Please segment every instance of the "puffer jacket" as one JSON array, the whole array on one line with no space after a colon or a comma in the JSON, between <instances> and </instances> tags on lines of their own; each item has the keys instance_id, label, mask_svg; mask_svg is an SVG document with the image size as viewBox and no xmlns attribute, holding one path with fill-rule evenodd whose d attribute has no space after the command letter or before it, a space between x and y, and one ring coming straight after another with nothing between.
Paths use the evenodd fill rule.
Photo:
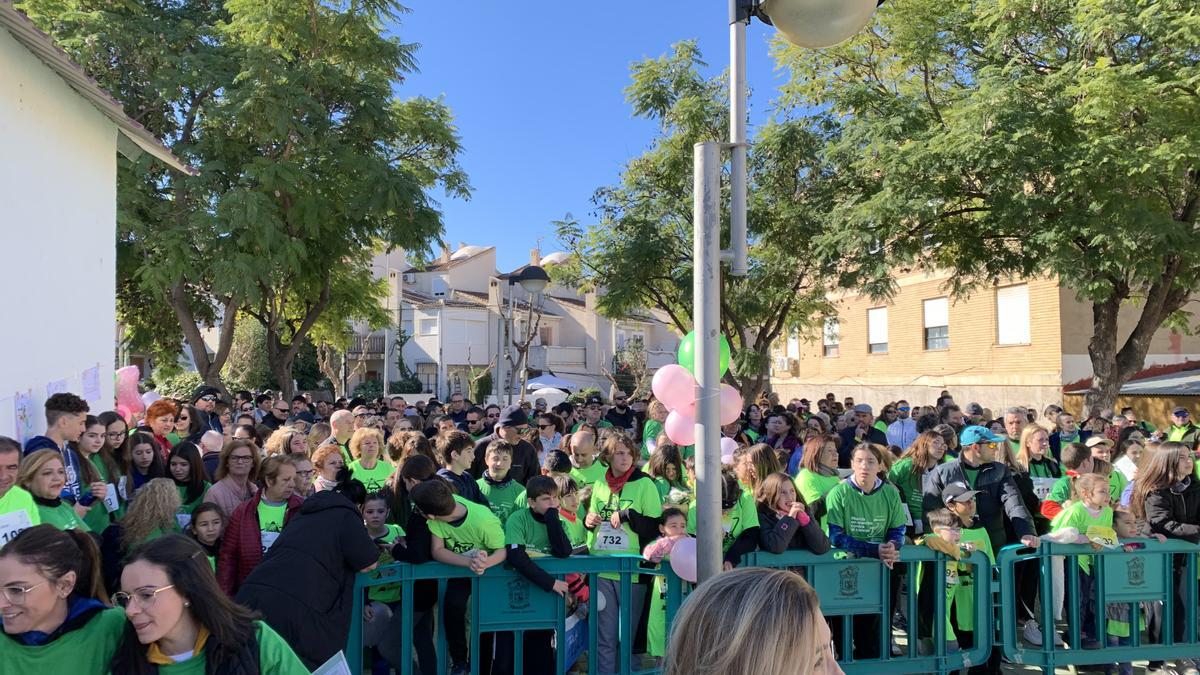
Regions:
<instances>
[{"instance_id":1,"label":"puffer jacket","mask_svg":"<svg viewBox=\"0 0 1200 675\"><path fill-rule=\"evenodd\" d=\"M1146 526L1151 534L1161 534L1169 538L1186 540L1192 543L1200 543L1200 483L1190 477L1182 482L1170 487L1153 491L1147 494L1144 505Z\"/></svg>"},{"instance_id":2,"label":"puffer jacket","mask_svg":"<svg viewBox=\"0 0 1200 675\"><path fill-rule=\"evenodd\" d=\"M250 573L262 560L263 556L260 523L257 509L262 499L261 489L254 497L245 501L235 509L223 534L222 543L217 565L217 576L220 586L228 595L233 596L241 586ZM284 529L302 505L303 499L293 494L288 500L284 517Z\"/></svg>"}]
</instances>

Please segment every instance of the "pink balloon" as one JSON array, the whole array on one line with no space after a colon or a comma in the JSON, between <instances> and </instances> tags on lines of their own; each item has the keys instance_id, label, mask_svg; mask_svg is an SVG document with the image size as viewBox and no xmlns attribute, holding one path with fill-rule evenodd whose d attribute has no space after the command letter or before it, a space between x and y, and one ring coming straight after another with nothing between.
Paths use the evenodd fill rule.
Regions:
<instances>
[{"instance_id":1,"label":"pink balloon","mask_svg":"<svg viewBox=\"0 0 1200 675\"><path fill-rule=\"evenodd\" d=\"M720 442L721 446L721 458L723 464L733 464L733 453L738 447L738 443L734 439L727 437L722 437Z\"/></svg>"},{"instance_id":2,"label":"pink balloon","mask_svg":"<svg viewBox=\"0 0 1200 675\"><path fill-rule=\"evenodd\" d=\"M677 364L669 364L656 371L652 380L652 390L656 398L660 401L670 410L685 408L695 402L695 378L688 370Z\"/></svg>"},{"instance_id":3,"label":"pink balloon","mask_svg":"<svg viewBox=\"0 0 1200 675\"><path fill-rule=\"evenodd\" d=\"M132 413L142 412L146 406L138 389L138 381L140 377L139 367L131 365L118 369L115 373L116 395L117 403L124 406Z\"/></svg>"},{"instance_id":4,"label":"pink balloon","mask_svg":"<svg viewBox=\"0 0 1200 675\"><path fill-rule=\"evenodd\" d=\"M695 444L695 422L694 418L673 409L668 415L664 424L664 430L670 440L680 446L686 446Z\"/></svg>"},{"instance_id":5,"label":"pink balloon","mask_svg":"<svg viewBox=\"0 0 1200 675\"><path fill-rule=\"evenodd\" d=\"M722 383L720 389L720 423L723 425L729 424L739 419L742 413L742 398L739 392L735 388L728 384Z\"/></svg>"},{"instance_id":6,"label":"pink balloon","mask_svg":"<svg viewBox=\"0 0 1200 675\"><path fill-rule=\"evenodd\" d=\"M686 537L677 541L672 548L669 559L673 570L677 576L692 583L697 582L696 540L690 537Z\"/></svg>"}]
</instances>

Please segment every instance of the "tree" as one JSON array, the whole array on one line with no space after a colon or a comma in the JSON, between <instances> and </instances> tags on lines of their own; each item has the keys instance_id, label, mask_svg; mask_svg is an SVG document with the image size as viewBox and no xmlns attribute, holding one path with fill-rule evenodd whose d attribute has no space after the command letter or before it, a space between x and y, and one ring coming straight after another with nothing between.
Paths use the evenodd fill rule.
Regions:
<instances>
[{"instance_id":1,"label":"tree","mask_svg":"<svg viewBox=\"0 0 1200 675\"><path fill-rule=\"evenodd\" d=\"M627 341L624 346L616 350L614 357L614 369L610 372L607 368L601 369L613 387L609 398L618 390L626 392L630 399L637 399L649 394L651 381L643 338L635 337Z\"/></svg>"},{"instance_id":2,"label":"tree","mask_svg":"<svg viewBox=\"0 0 1200 675\"><path fill-rule=\"evenodd\" d=\"M874 28L837 47L814 51L778 46L778 60L793 73L786 93L814 126L833 130L822 155L834 169L840 198L821 246L836 257L843 283L882 298L893 292L892 271L904 267L951 269L950 290L959 296L1015 276L1053 275L1093 306L1089 355L1095 375L1087 406L1111 407L1121 385L1143 366L1152 335L1163 325L1183 323L1182 308L1200 283L1200 240L1195 229L1200 190L1200 16L1187 0L1108 2L1028 1L980 3L963 0L910 0L884 5ZM1116 324L1122 306L1139 307L1137 324L1122 342Z\"/></svg>"},{"instance_id":3,"label":"tree","mask_svg":"<svg viewBox=\"0 0 1200 675\"><path fill-rule=\"evenodd\" d=\"M646 153L627 162L619 184L600 189L594 197L600 222L586 228L569 215L556 223L560 240L573 254L567 263L550 268L556 282L586 289L599 289L598 310L609 317L626 317L645 307L662 311L680 334L692 329L692 170L694 142L723 140L728 121L727 90L722 78L705 79L700 73L703 62L694 42L681 42L668 55L634 64L626 96L636 115L660 123L660 133ZM812 243L822 222L821 215L828 206L825 171L812 160L821 144L820 134L804 125L783 120L761 127L749 158L751 197L748 225L751 233L750 275L742 279L722 275L721 325L733 348L735 365L724 380L739 389L745 400L753 400L766 384L771 343L786 331L803 329L820 321L828 306L825 300L826 270L816 263Z\"/></svg>"},{"instance_id":4,"label":"tree","mask_svg":"<svg viewBox=\"0 0 1200 675\"><path fill-rule=\"evenodd\" d=\"M524 402L528 380L528 354L534 340L538 337L540 324L544 311L544 296L541 292L530 296L526 301L527 315L525 321L516 324L512 333L509 337L513 349L505 351L504 357L509 364L510 377L515 381L509 383L510 390L518 378L520 387L519 400ZM475 379L473 375L471 385L475 385ZM510 325L515 322L510 321Z\"/></svg>"}]
</instances>

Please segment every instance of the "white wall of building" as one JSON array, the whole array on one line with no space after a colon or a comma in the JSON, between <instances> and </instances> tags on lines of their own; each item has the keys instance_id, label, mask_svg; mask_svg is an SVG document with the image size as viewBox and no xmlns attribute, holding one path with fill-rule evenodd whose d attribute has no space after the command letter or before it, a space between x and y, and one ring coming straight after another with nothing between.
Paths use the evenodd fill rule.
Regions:
<instances>
[{"instance_id":1,"label":"white wall of building","mask_svg":"<svg viewBox=\"0 0 1200 675\"><path fill-rule=\"evenodd\" d=\"M67 86L64 81L4 31L0 29L0 232L3 236L0 259L8 284L0 300L0 313L8 323L0 335L0 435L16 434L15 392L32 392L34 432L44 430L43 408L48 386L65 381L65 390L81 394L84 370L99 367L99 396L90 402L94 412L112 409L116 323L115 314L116 125Z\"/></svg>"}]
</instances>

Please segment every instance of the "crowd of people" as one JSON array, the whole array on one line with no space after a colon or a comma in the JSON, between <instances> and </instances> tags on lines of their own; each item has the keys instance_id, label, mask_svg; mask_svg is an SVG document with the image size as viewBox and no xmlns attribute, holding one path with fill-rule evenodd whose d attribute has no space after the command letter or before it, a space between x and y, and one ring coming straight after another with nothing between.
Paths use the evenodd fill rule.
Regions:
<instances>
[{"instance_id":1,"label":"crowd of people","mask_svg":"<svg viewBox=\"0 0 1200 675\"><path fill-rule=\"evenodd\" d=\"M877 559L892 570L893 607L903 592L918 593L921 617L855 615L849 643L842 643L841 617L822 618L813 591L792 572L735 574L696 591L667 639L663 577L643 574L623 596L618 575L602 574L592 588L580 574L557 579L537 566L539 556L638 555L648 569L665 563L695 529L693 448L676 446L662 432L667 410L655 400L634 400L621 391L549 407L542 399L506 406L473 404L457 393L444 404L434 399L318 400L236 392L228 401L216 387L200 387L189 400L155 399L134 419L92 410L76 394L56 393L45 402L46 432L23 443L0 436L0 662L48 672L301 673L317 668L347 646L355 576L382 564L439 562L481 573L503 562L586 617L591 594L599 594L596 651L600 673L617 673L622 647L673 672L771 673L837 671L837 657L879 658L884 621L904 626L926 654L932 649L934 596L945 592L947 651L974 645L972 579L992 577L964 561L963 552L982 550L991 560L1004 545L1039 546L1041 539L1136 546L1151 538L1200 542L1200 473L1194 457L1200 429L1180 407L1161 431L1126 409L1115 414L1092 410L1082 425L1060 408L958 406L947 391L930 406L891 401L879 409L829 394L815 402L764 395L721 432L738 444L722 475L723 567L733 571L751 551L830 551ZM483 634L477 654L470 651L468 579L415 584L411 625L403 625L398 586L373 587L361 620L372 671L384 674L415 655L419 673L436 674L435 623L444 628L451 672L511 673L516 651L512 634ZM1083 558L1079 559L1082 646L1129 644L1130 626L1148 619L1151 640L1161 640L1161 607L1114 607L1102 618L1087 610L1097 582ZM1055 626L1065 599L1056 592L1054 617L1040 616L1040 567L1033 561L1018 565L1017 612L1025 642L1063 641ZM805 633L801 642L737 660L706 635L748 635L745 643L763 643L759 622ZM944 584L922 568L916 588L902 589L901 548L924 545L955 558ZM553 632L528 631L522 650L525 673L555 672ZM698 597L753 608L757 610L706 620ZM620 645L623 602L631 603L633 645ZM997 672L999 650L972 671ZM412 634L415 654L399 653L400 635ZM805 612L798 623L779 613L786 606ZM1174 640L1183 640L1183 621L1174 622ZM1194 673L1196 664L1184 659L1175 666Z\"/></svg>"}]
</instances>

